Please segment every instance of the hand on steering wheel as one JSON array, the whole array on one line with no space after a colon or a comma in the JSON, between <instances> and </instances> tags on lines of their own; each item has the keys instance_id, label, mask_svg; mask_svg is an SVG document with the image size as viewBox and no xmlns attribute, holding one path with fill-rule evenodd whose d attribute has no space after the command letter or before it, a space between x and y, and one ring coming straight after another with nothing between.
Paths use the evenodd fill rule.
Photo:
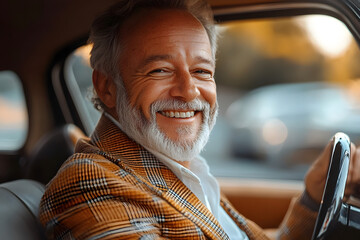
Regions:
<instances>
[{"instance_id":1,"label":"hand on steering wheel","mask_svg":"<svg viewBox=\"0 0 360 240\"><path fill-rule=\"evenodd\" d=\"M359 239L359 230L350 222L360 216L360 210L353 206L350 206L344 202L344 196L350 162L350 154L351 144L347 135L342 133L337 133L334 138L333 148L328 173L319 211L312 238L313 240L328 239ZM358 226L360 226L360 222L358 222Z\"/></svg>"}]
</instances>

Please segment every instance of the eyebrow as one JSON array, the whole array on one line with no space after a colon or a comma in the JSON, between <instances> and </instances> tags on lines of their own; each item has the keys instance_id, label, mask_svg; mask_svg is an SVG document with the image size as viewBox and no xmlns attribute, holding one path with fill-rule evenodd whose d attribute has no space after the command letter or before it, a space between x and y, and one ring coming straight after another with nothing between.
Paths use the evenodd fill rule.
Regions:
<instances>
[{"instance_id":1,"label":"eyebrow","mask_svg":"<svg viewBox=\"0 0 360 240\"><path fill-rule=\"evenodd\" d=\"M204 58L204 57L199 56L194 58L196 59L196 60L203 63L211 65L213 67L215 67L215 63L213 59Z\"/></svg>"},{"instance_id":2,"label":"eyebrow","mask_svg":"<svg viewBox=\"0 0 360 240\"><path fill-rule=\"evenodd\" d=\"M152 55L143 60L140 64L139 67L141 69L145 67L149 64L153 62L166 60L170 60L174 58L170 55L164 54L166 55Z\"/></svg>"}]
</instances>

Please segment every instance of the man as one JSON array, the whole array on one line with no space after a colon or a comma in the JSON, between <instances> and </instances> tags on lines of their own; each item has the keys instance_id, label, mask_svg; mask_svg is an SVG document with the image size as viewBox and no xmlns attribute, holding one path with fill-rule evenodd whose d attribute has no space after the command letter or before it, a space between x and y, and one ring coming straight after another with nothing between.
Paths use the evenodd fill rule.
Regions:
<instances>
[{"instance_id":1,"label":"man","mask_svg":"<svg viewBox=\"0 0 360 240\"><path fill-rule=\"evenodd\" d=\"M206 162L199 155L215 122L217 112L216 87L214 79L216 43L216 35L208 6L202 1L129 0L120 2L94 22L90 38L93 45L91 60L93 70L93 84L96 91L95 104L104 113L90 139L83 139L77 144L76 152L62 167L48 186L40 207L40 218L50 238L65 239L155 239L159 238L198 239L269 239L258 226L237 213L225 197L220 195L217 181L210 173ZM288 215L279 231L279 239L307 239L311 236L326 175L331 143L309 171L306 180L306 190L302 197L293 202ZM358 173L353 171L348 181L354 185L358 182ZM353 145L352 168L359 163Z\"/></svg>"}]
</instances>

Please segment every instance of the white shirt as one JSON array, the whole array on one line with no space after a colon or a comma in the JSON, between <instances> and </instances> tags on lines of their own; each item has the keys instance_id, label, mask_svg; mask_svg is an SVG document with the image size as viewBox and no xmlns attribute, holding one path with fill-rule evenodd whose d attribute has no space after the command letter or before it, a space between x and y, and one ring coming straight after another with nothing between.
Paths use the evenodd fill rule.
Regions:
<instances>
[{"instance_id":1,"label":"white shirt","mask_svg":"<svg viewBox=\"0 0 360 240\"><path fill-rule=\"evenodd\" d=\"M177 162L158 152L151 149L146 149L153 154L177 176L197 197L212 213L218 221L231 240L248 240L247 236L236 224L220 205L220 192L219 185L215 177L210 173L208 164L207 164L205 159L199 156L192 160L188 169Z\"/></svg>"}]
</instances>

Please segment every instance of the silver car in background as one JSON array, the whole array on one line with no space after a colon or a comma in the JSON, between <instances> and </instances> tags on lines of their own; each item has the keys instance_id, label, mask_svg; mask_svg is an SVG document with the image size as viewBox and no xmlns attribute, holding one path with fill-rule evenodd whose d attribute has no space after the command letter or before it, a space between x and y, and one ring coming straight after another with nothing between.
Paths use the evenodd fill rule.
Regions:
<instances>
[{"instance_id":1,"label":"silver car in background","mask_svg":"<svg viewBox=\"0 0 360 240\"><path fill-rule=\"evenodd\" d=\"M349 135L353 142L359 142L360 124L360 113L359 102L355 101L347 89L338 85L321 82L313 82L311 83L303 83L283 84L261 87L250 92L231 104L227 110L227 117L234 129L232 133L232 153L237 157L266 160L281 165L290 165L308 163L316 157L335 133L341 130Z\"/></svg>"}]
</instances>

